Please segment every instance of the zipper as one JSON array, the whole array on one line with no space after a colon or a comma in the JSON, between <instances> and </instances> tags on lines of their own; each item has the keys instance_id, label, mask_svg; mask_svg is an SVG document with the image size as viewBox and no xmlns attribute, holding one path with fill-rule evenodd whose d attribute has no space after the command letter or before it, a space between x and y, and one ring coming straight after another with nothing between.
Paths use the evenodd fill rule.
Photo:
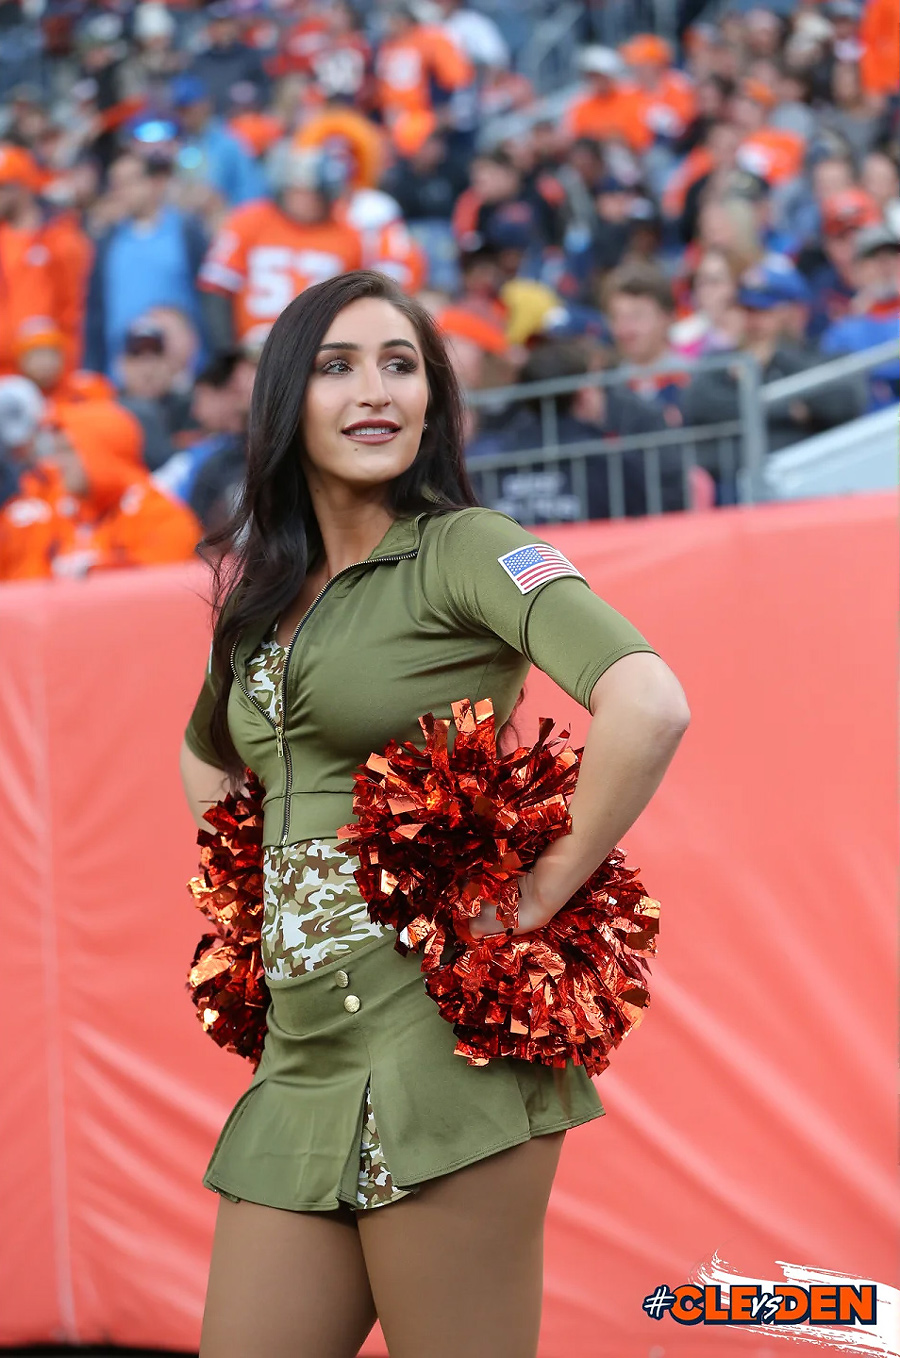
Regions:
<instances>
[{"instance_id":1,"label":"zipper","mask_svg":"<svg viewBox=\"0 0 900 1358\"><path fill-rule=\"evenodd\" d=\"M390 556L384 556L353 563L332 576L310 605L298 623L288 643L280 686L280 721L276 723L248 690L235 665L235 658L238 642L232 647L231 664L234 677L244 694L274 730L278 756L285 761L284 813L280 845L286 845L289 829L293 774L290 746L284 737L284 726L287 709L286 697L287 679L294 647L304 626L326 593L344 575L360 566L411 559L417 557L417 550Z\"/></svg>"}]
</instances>

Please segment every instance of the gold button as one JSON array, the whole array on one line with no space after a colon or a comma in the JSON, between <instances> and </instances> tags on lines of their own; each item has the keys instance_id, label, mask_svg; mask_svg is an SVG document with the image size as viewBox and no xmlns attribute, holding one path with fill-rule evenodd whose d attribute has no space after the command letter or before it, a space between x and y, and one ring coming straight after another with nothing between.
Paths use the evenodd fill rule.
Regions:
<instances>
[{"instance_id":1,"label":"gold button","mask_svg":"<svg viewBox=\"0 0 900 1358\"><path fill-rule=\"evenodd\" d=\"M349 984L349 976L347 972L341 969L335 973L335 983L341 988L346 988Z\"/></svg>"},{"instance_id":2,"label":"gold button","mask_svg":"<svg viewBox=\"0 0 900 1358\"><path fill-rule=\"evenodd\" d=\"M358 996L351 994L344 999L344 1008L350 1013L356 1013L360 1008L361 1002Z\"/></svg>"}]
</instances>

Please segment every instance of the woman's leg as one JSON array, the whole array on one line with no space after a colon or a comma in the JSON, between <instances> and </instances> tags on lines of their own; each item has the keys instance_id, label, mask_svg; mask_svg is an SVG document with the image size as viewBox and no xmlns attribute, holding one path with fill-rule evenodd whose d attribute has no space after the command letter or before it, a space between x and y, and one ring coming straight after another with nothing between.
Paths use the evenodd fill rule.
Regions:
<instances>
[{"instance_id":1,"label":"woman's leg","mask_svg":"<svg viewBox=\"0 0 900 1358\"><path fill-rule=\"evenodd\" d=\"M220 1198L200 1345L200 1358L355 1358L376 1317L354 1217L351 1212L294 1212Z\"/></svg>"},{"instance_id":2,"label":"woman's leg","mask_svg":"<svg viewBox=\"0 0 900 1358\"><path fill-rule=\"evenodd\" d=\"M358 1213L358 1229L370 1283L391 1358L508 1358L529 1358L537 1352L542 1300L544 1216L565 1132L543 1135L422 1185L418 1192L398 1202Z\"/></svg>"}]
</instances>

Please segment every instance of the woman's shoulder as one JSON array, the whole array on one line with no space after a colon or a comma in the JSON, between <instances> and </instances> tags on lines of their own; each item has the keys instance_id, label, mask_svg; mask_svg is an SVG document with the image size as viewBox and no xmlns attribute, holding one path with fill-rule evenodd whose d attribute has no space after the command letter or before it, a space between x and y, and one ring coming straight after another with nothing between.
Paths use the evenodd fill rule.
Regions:
<instances>
[{"instance_id":1,"label":"woman's shoulder","mask_svg":"<svg viewBox=\"0 0 900 1358\"><path fill-rule=\"evenodd\" d=\"M494 544L511 549L518 545L527 545L540 540L509 515L488 507L477 505L452 510L432 516L425 535L433 546L444 555L449 552L466 554L474 549L493 549Z\"/></svg>"}]
</instances>

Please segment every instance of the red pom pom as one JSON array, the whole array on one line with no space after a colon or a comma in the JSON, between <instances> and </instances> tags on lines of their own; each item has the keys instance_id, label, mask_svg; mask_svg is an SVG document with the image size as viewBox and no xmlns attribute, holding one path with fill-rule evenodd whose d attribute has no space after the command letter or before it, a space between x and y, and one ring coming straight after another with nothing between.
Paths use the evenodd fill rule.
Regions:
<instances>
[{"instance_id":1,"label":"red pom pom","mask_svg":"<svg viewBox=\"0 0 900 1358\"><path fill-rule=\"evenodd\" d=\"M354 875L374 921L402 930L411 927L417 935L430 922L464 921L478 915L482 899L497 905L499 922L516 924L519 876L530 869L540 850L572 826L566 797L574 788L579 757L568 745L555 753L547 743L553 722L541 721L538 740L531 749L520 748L502 759L497 758L493 709L489 699L474 705L467 700L452 704L457 736L451 753L448 746L449 721L428 714L419 719L427 741L424 752L411 742L390 742L383 755L373 754L355 777L353 808L358 820L337 830L345 838L337 847L357 854L361 865Z\"/></svg>"},{"instance_id":2,"label":"red pom pom","mask_svg":"<svg viewBox=\"0 0 900 1358\"><path fill-rule=\"evenodd\" d=\"M196 842L201 846L200 873L187 884L199 909L213 925L213 932L204 934L196 947L186 985L204 1029L217 1044L251 1061L255 1070L259 1064L265 1033L269 994L259 948L263 909L262 886L262 802L264 790L255 775L248 769L245 777L246 791L236 796L230 793L203 814L214 832L199 830Z\"/></svg>"},{"instance_id":3,"label":"red pom pom","mask_svg":"<svg viewBox=\"0 0 900 1358\"><path fill-rule=\"evenodd\" d=\"M595 1076L609 1065L609 1053L641 1021L650 997L644 982L648 957L655 955L660 904L647 896L635 870L624 869L622 852L615 849L583 888L544 927L516 937L495 934L472 942L456 941L450 957L442 961L433 943L423 961L427 990L458 1036L456 1051L478 1066L495 1056L509 1056L551 1066L564 1066L569 1058Z\"/></svg>"},{"instance_id":4,"label":"red pom pom","mask_svg":"<svg viewBox=\"0 0 900 1358\"><path fill-rule=\"evenodd\" d=\"M398 939L395 947L402 952L421 947L427 990L458 1036L456 1051L474 1065L502 1055L560 1067L570 1059L595 1074L609 1066L609 1052L639 1023L650 1000L645 984L646 958L655 955L660 904L647 895L635 870L624 868L624 852L616 848L558 914L544 927L512 938L502 934L472 940L467 926L485 901L496 905L500 924L517 924L518 879L552 841L572 828L567 799L574 789L582 751L549 743L553 722L543 718L536 743L502 758L497 756L492 703L463 701L451 705L458 734L449 752L448 721L421 717L426 749L391 741L382 756L372 755L355 778L354 807L358 821L340 828L341 848L357 853L361 866L354 875L374 920L407 931L408 945Z\"/></svg>"}]
</instances>

